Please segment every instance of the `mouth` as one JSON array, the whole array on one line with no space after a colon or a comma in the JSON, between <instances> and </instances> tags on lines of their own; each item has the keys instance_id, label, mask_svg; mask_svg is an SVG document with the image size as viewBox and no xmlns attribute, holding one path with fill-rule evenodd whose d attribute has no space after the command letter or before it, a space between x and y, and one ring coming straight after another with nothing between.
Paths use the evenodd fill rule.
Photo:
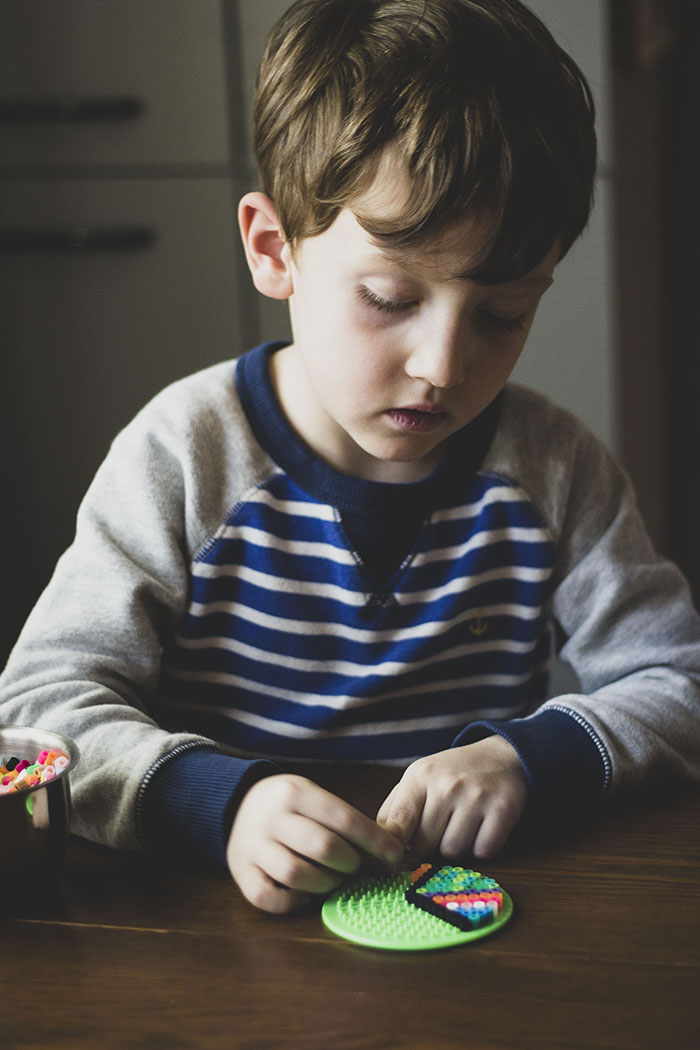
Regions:
<instances>
[{"instance_id":1,"label":"mouth","mask_svg":"<svg viewBox=\"0 0 700 1050\"><path fill-rule=\"evenodd\" d=\"M393 409L386 412L389 418L400 430L425 433L433 431L439 428L447 417L448 413L434 406L428 405L402 407Z\"/></svg>"}]
</instances>

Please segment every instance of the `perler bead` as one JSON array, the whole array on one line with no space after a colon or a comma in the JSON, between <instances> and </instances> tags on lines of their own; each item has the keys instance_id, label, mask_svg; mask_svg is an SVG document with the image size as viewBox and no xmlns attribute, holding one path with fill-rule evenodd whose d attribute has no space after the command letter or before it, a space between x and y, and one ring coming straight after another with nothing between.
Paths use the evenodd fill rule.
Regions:
<instances>
[{"instance_id":1,"label":"perler bead","mask_svg":"<svg viewBox=\"0 0 700 1050\"><path fill-rule=\"evenodd\" d=\"M449 865L437 866L424 864L412 874L412 884L405 892L406 900L421 909L465 931L470 931L492 923L498 916L503 905L503 891L495 880L471 869Z\"/></svg>"},{"instance_id":2,"label":"perler bead","mask_svg":"<svg viewBox=\"0 0 700 1050\"><path fill-rule=\"evenodd\" d=\"M61 772L68 767L70 761L67 755L60 752L44 749L37 757L36 761L32 763L27 759L20 759L15 756L9 757L2 756L3 760L0 764L0 794L7 794L32 788L41 783L45 783L53 779Z\"/></svg>"}]
</instances>

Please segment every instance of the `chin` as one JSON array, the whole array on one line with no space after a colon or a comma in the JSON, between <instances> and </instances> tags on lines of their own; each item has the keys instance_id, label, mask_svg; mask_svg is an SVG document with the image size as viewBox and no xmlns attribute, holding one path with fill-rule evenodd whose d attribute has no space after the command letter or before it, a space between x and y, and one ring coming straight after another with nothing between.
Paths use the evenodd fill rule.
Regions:
<instances>
[{"instance_id":1,"label":"chin","mask_svg":"<svg viewBox=\"0 0 700 1050\"><path fill-rule=\"evenodd\" d=\"M374 452L367 451L369 462L365 463L361 475L369 480L397 483L409 483L423 479L434 470L441 458L435 448L428 451L421 450L412 456L407 456L405 448L400 450L394 449L375 450Z\"/></svg>"}]
</instances>

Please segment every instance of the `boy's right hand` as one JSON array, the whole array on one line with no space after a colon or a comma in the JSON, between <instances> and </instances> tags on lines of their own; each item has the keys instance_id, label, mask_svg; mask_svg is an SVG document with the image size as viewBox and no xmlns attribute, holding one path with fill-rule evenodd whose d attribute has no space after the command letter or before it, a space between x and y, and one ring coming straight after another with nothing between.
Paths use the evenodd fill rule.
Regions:
<instances>
[{"instance_id":1,"label":"boy's right hand","mask_svg":"<svg viewBox=\"0 0 700 1050\"><path fill-rule=\"evenodd\" d=\"M266 911L280 914L296 910L308 903L312 894L326 894L341 884L345 877L356 872L368 855L390 868L398 866L404 854L404 848L394 836L344 801L303 777L290 774L277 774L258 781L247 791L235 816L227 847L227 861L231 874L246 898L254 905Z\"/></svg>"}]
</instances>

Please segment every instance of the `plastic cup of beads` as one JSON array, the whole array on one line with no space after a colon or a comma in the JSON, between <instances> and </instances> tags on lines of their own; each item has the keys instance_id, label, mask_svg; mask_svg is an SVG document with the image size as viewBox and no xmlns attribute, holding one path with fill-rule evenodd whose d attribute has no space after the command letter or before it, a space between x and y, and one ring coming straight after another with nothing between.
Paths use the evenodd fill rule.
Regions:
<instances>
[{"instance_id":1,"label":"plastic cup of beads","mask_svg":"<svg viewBox=\"0 0 700 1050\"><path fill-rule=\"evenodd\" d=\"M62 873L70 825L71 807L69 776L79 759L79 749L73 741L63 736L37 728L0 725L0 910L14 899L34 890L55 883Z\"/></svg>"}]
</instances>

